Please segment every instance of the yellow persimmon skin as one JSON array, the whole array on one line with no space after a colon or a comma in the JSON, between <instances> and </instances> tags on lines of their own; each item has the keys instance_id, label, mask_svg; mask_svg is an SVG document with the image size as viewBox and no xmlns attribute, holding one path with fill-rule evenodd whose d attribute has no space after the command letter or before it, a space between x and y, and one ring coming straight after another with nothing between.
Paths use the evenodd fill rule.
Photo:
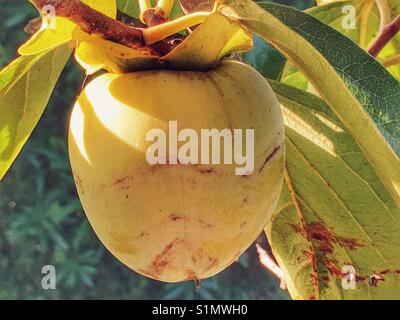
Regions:
<instances>
[{"instance_id":1,"label":"yellow persimmon skin","mask_svg":"<svg viewBox=\"0 0 400 320\"><path fill-rule=\"evenodd\" d=\"M206 72L164 71L145 71L121 75L111 74L102 75L90 83L79 98L72 113L69 138L69 151L71 164L80 199L91 225L102 242L113 255L133 270L154 279L169 282L208 278L221 271L238 259L263 230L276 205L282 185L284 161L284 128L279 103L265 79L249 66L238 62L224 61L216 69ZM161 127L168 134L168 121L177 121L178 129L193 128L200 135L200 129L244 129L254 129L254 172L248 176L235 175L236 164L162 165L150 165L146 159L146 150L154 142L146 142L146 134L152 129Z\"/></svg>"}]
</instances>

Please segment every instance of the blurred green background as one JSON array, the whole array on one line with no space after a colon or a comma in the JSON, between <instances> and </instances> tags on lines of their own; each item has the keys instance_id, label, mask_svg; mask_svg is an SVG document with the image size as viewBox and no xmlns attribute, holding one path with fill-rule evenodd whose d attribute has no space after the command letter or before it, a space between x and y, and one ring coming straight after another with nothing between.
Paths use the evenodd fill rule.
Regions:
<instances>
[{"instance_id":1,"label":"blurred green background","mask_svg":"<svg viewBox=\"0 0 400 320\"><path fill-rule=\"evenodd\" d=\"M81 69L71 60L63 73L49 104L38 126L4 180L0 184L0 299L195 299L289 299L287 293L279 289L279 285L275 278L260 266L254 245L234 265L215 277L202 281L200 289L196 289L194 282L178 284L166 284L148 279L131 271L106 251L94 234L86 219L77 196L70 169L67 152L67 128L69 115L74 101L81 90L85 77ZM24 26L33 18L37 16L36 10L27 1L0 0L0 69L17 56L16 49L28 36L24 31ZM41 285L42 277L41 270L44 265L55 265L57 276L57 290L44 290ZM279 2L303 9L312 5L314 0L281 0Z\"/></svg>"}]
</instances>

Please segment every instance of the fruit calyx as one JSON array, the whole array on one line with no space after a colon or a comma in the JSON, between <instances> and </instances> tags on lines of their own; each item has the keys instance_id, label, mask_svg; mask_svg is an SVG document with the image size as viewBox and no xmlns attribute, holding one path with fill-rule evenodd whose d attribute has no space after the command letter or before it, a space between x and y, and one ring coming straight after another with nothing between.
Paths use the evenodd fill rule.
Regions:
<instances>
[{"instance_id":1,"label":"fruit calyx","mask_svg":"<svg viewBox=\"0 0 400 320\"><path fill-rule=\"evenodd\" d=\"M160 0L156 7L151 7L150 0L139 0L140 12L140 20L144 26L138 27L129 26L117 19L114 19L92 8L80 0L30 0L36 7L40 11L51 6L54 10L57 16L66 18L74 23L84 32L90 35L98 35L103 39L120 44L133 49L148 49L151 54L161 56L172 50L166 51L166 48L159 50L160 46L152 46L158 42L162 42L172 35L195 25L202 23L213 12L196 12L179 18L175 20L169 20L170 11L174 0Z\"/></svg>"},{"instance_id":2,"label":"fruit calyx","mask_svg":"<svg viewBox=\"0 0 400 320\"><path fill-rule=\"evenodd\" d=\"M241 27L240 23L224 16L217 11L217 3L212 11L184 12L188 14L172 20L168 19L174 0L159 0L158 5L153 8L148 0L139 0L140 12L140 19L144 27L132 27L125 23L116 19L116 15L107 15L84 3L88 1L70 0L30 0L38 9L48 5L54 6L57 18L61 17L75 24L75 29L66 36L67 40L74 40L76 48L75 55L76 59L86 70L87 74L92 74L102 69L116 73L123 73L140 70L155 69L206 70L215 67L222 58L235 51L246 51L252 49L252 34ZM36 40L41 38L41 33L50 32L43 27L24 45L20 49L20 54L25 55L33 54L29 47L35 47L37 53L37 46ZM186 34L181 33L197 25L197 27ZM53 33L64 32L56 29ZM60 40L57 45L64 44Z\"/></svg>"}]
</instances>

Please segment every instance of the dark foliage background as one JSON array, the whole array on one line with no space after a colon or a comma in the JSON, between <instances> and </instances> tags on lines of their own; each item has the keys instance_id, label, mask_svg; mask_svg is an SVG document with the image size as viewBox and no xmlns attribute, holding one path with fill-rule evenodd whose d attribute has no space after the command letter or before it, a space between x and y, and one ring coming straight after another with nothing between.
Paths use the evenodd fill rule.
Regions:
<instances>
[{"instance_id":1,"label":"dark foliage background","mask_svg":"<svg viewBox=\"0 0 400 320\"><path fill-rule=\"evenodd\" d=\"M94 234L85 217L76 193L69 165L67 151L67 133L68 119L73 102L80 91L85 78L82 72L71 59L60 80L43 117L23 151L5 178L0 184L0 299L194 299L287 299L288 295L279 289L276 279L263 269L259 264L254 246L245 253L239 261L218 276L202 281L201 288L197 290L193 282L178 284L165 284L150 280L129 270L105 250ZM28 36L23 30L29 20L37 16L35 9L26 1L0 0L0 68L17 56L16 49ZM41 285L42 277L41 270L44 265L54 265L57 273L57 290L44 290ZM290 4L302 9L311 5L312 0L282 0L281 3ZM257 66L266 61L257 62L257 55L252 55L251 62ZM275 60L278 55L272 54Z\"/></svg>"}]
</instances>

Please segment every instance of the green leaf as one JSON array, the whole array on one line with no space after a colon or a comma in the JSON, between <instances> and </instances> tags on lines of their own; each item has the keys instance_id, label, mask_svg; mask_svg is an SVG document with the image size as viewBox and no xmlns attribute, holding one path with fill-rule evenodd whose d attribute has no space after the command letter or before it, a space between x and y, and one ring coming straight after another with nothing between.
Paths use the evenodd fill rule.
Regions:
<instances>
[{"instance_id":1,"label":"green leaf","mask_svg":"<svg viewBox=\"0 0 400 320\"><path fill-rule=\"evenodd\" d=\"M132 18L139 19L139 16L140 12L139 7L138 0L117 0L117 6L118 10L132 17ZM175 0L171 13L170 18L174 19L183 15L183 13L179 3L179 0Z\"/></svg>"},{"instance_id":2,"label":"green leaf","mask_svg":"<svg viewBox=\"0 0 400 320\"><path fill-rule=\"evenodd\" d=\"M250 64L256 69L264 76L269 79L279 80L282 74L283 69L286 61L284 57L275 49L258 36L254 36L254 46L252 50L243 54L244 58L246 62Z\"/></svg>"},{"instance_id":3,"label":"green leaf","mask_svg":"<svg viewBox=\"0 0 400 320\"><path fill-rule=\"evenodd\" d=\"M315 18L296 9L272 3L264 3L262 7L249 0L222 0L219 6L220 12L241 22L244 27L257 34L272 44L299 67L316 89L324 98L332 110L360 146L368 160L391 195L396 203L400 206L400 162L398 156L400 152L400 83L385 70L382 65L361 49L352 41Z\"/></svg>"},{"instance_id":4,"label":"green leaf","mask_svg":"<svg viewBox=\"0 0 400 320\"><path fill-rule=\"evenodd\" d=\"M332 27L352 40L365 50L371 46L373 42L379 34L379 28L380 22L379 13L374 1L364 0L353 0L349 1L335 2L326 5L314 7L305 11L315 17L324 23ZM400 53L400 33L392 39L378 55L379 61L384 61ZM356 17L356 21L355 28L344 28L343 23L346 13L342 13L342 8L349 5L355 9ZM397 0L387 0L391 12L391 16L396 18L400 13L400 6ZM293 80L298 82L300 78L305 78L299 73L296 75L292 73L288 79L284 75L284 82L294 84ZM389 72L400 80L400 65L393 65L388 68Z\"/></svg>"},{"instance_id":5,"label":"green leaf","mask_svg":"<svg viewBox=\"0 0 400 320\"><path fill-rule=\"evenodd\" d=\"M184 14L181 7L179 0L175 0L171 13L170 18L173 19L177 18L184 15Z\"/></svg>"},{"instance_id":6,"label":"green leaf","mask_svg":"<svg viewBox=\"0 0 400 320\"><path fill-rule=\"evenodd\" d=\"M17 59L0 72L0 179L2 179L8 169L17 156L33 130L43 112L61 72L63 69L72 51L67 46L62 46L50 52L29 56L24 56Z\"/></svg>"},{"instance_id":7,"label":"green leaf","mask_svg":"<svg viewBox=\"0 0 400 320\"><path fill-rule=\"evenodd\" d=\"M18 49L18 53L23 56L36 55L56 48L65 44L69 42L73 39L74 30L76 29L76 25L72 22L62 17L55 17L55 29L47 28L42 29L37 32L26 42Z\"/></svg>"},{"instance_id":8,"label":"green leaf","mask_svg":"<svg viewBox=\"0 0 400 320\"><path fill-rule=\"evenodd\" d=\"M139 2L136 0L117 0L117 7L119 11L132 17L133 18L139 19Z\"/></svg>"},{"instance_id":9,"label":"green leaf","mask_svg":"<svg viewBox=\"0 0 400 320\"><path fill-rule=\"evenodd\" d=\"M400 210L385 187L380 181L362 150L349 132L324 101L313 95L278 82L270 82L281 104L286 128L287 167L285 177L285 183L278 206L266 231L272 246L274 254L286 275L289 290L293 298L302 299L400 299ZM345 266L352 266L356 272L356 289L346 289L342 287L342 280L348 271L341 269ZM375 285L371 277L378 279Z\"/></svg>"},{"instance_id":10,"label":"green leaf","mask_svg":"<svg viewBox=\"0 0 400 320\"><path fill-rule=\"evenodd\" d=\"M326 5L313 7L305 11L314 17L327 24L348 37L365 49L368 43L378 30L379 24L379 14L376 9L373 1L357 0L350 0L352 1L334 2ZM355 17L356 21L355 28L343 28L342 22L343 24L346 13L342 12L343 7L349 5L354 7L356 16Z\"/></svg>"},{"instance_id":11,"label":"green leaf","mask_svg":"<svg viewBox=\"0 0 400 320\"><path fill-rule=\"evenodd\" d=\"M115 18L117 13L117 5L116 0L80 0L84 3L94 9L112 18Z\"/></svg>"}]
</instances>

